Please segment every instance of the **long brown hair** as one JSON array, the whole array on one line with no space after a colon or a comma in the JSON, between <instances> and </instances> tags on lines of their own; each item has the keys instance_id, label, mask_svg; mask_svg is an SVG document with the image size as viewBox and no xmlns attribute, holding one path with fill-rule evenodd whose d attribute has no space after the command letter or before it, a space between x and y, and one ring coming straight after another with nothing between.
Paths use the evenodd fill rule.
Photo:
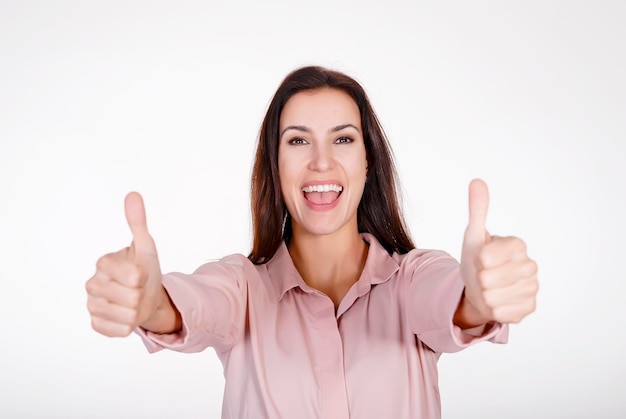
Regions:
<instances>
[{"instance_id":1,"label":"long brown hair","mask_svg":"<svg viewBox=\"0 0 626 419\"><path fill-rule=\"evenodd\" d=\"M363 194L357 210L358 228L360 233L365 232L372 234L388 252L406 253L415 247L411 239L400 208L397 188L398 178L388 140L364 90L358 82L343 73L317 66L307 66L295 70L288 74L278 88L268 108L261 126L251 180L251 198L253 237L253 246L248 258L255 264L266 263L271 259L283 240L289 241L292 234L290 218L282 198L278 169L279 123L281 113L288 99L298 92L328 87L341 90L351 96L359 108L368 165L367 178Z\"/></svg>"}]
</instances>

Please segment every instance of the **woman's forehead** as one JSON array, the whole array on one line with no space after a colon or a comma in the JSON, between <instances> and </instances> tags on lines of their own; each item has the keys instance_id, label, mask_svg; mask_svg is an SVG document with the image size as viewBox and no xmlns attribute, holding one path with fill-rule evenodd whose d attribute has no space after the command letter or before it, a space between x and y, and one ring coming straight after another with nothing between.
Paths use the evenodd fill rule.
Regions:
<instances>
[{"instance_id":1,"label":"woman's forehead","mask_svg":"<svg viewBox=\"0 0 626 419\"><path fill-rule=\"evenodd\" d=\"M322 89L307 90L296 93L287 101L281 113L280 120L281 131L286 125L295 125L306 126L310 128L320 128L330 126L337 126L343 124L349 124L354 125L360 128L360 114L359 109L356 103L350 95L342 90L333 88L320 88Z\"/></svg>"}]
</instances>

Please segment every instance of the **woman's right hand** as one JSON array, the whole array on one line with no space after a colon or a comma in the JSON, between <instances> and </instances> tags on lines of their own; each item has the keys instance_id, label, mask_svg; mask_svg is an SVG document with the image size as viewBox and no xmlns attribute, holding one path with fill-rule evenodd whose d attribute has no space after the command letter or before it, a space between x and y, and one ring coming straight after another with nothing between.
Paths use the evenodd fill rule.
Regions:
<instances>
[{"instance_id":1,"label":"woman's right hand","mask_svg":"<svg viewBox=\"0 0 626 419\"><path fill-rule=\"evenodd\" d=\"M162 284L162 276L155 244L147 229L145 210L141 195L132 191L125 198L125 215L133 237L131 245L115 253L111 253L101 257L96 264L96 273L85 283L88 296L87 306L91 316L93 329L104 335L112 337L122 337L130 335L138 326L156 333L171 333L179 329L181 324L180 315L171 302Z\"/></svg>"}]
</instances>

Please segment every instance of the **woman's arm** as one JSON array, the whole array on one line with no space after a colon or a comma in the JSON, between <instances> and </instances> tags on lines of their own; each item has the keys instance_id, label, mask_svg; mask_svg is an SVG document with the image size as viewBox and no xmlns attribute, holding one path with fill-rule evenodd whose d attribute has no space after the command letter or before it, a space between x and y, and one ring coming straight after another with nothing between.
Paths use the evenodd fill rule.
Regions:
<instances>
[{"instance_id":1,"label":"woman's arm","mask_svg":"<svg viewBox=\"0 0 626 419\"><path fill-rule=\"evenodd\" d=\"M133 240L130 246L115 253L107 254L98 260L94 276L87 281L88 306L94 329L106 336L125 337L135 332L141 336L149 350L153 352L165 348L188 352L199 351L209 346L214 346L223 350L236 342L243 327L247 289L243 277L241 255L206 264L190 275L176 273L162 274L154 241L148 232L143 201L138 193L129 193L125 201L125 210L127 221L133 235Z\"/></svg>"},{"instance_id":2,"label":"woman's arm","mask_svg":"<svg viewBox=\"0 0 626 419\"><path fill-rule=\"evenodd\" d=\"M164 309L163 316L157 320L162 325L175 325L176 329L170 333L165 333L140 327L135 330L142 338L148 350L154 352L164 348L182 352L198 352L212 346L219 351L229 350L243 336L247 299L247 284L244 278L243 267L248 260L242 255L232 255L215 262L208 263L200 267L192 274L174 272L163 275L163 286L172 309Z\"/></svg>"}]
</instances>

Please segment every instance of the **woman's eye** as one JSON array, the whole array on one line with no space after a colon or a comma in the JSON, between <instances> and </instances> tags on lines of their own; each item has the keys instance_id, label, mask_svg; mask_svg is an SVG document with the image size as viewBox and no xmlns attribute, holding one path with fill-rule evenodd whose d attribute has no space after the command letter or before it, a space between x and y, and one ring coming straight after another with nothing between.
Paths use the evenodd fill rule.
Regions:
<instances>
[{"instance_id":1,"label":"woman's eye","mask_svg":"<svg viewBox=\"0 0 626 419\"><path fill-rule=\"evenodd\" d=\"M306 140L300 137L296 137L289 140L289 144L296 145L301 145L306 144Z\"/></svg>"},{"instance_id":2,"label":"woman's eye","mask_svg":"<svg viewBox=\"0 0 626 419\"><path fill-rule=\"evenodd\" d=\"M341 144L346 143L350 143L354 141L349 137L339 137L336 141L336 143L340 143Z\"/></svg>"}]
</instances>

